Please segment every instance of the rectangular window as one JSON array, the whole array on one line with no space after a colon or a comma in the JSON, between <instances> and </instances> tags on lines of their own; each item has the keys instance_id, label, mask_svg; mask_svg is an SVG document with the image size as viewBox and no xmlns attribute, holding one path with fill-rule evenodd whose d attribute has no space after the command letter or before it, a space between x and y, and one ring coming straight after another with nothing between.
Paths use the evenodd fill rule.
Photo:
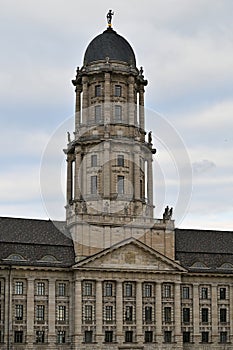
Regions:
<instances>
[{"instance_id":1,"label":"rectangular window","mask_svg":"<svg viewBox=\"0 0 233 350\"><path fill-rule=\"evenodd\" d=\"M163 289L164 293L164 298L171 298L171 285L165 284Z\"/></svg>"},{"instance_id":2,"label":"rectangular window","mask_svg":"<svg viewBox=\"0 0 233 350\"><path fill-rule=\"evenodd\" d=\"M209 318L208 316L208 312L209 312L208 308L202 308L201 311L201 318L203 323L207 323Z\"/></svg>"},{"instance_id":3,"label":"rectangular window","mask_svg":"<svg viewBox=\"0 0 233 350\"><path fill-rule=\"evenodd\" d=\"M105 308L105 315L106 321L112 321L113 319L113 306L111 306L107 305Z\"/></svg>"},{"instance_id":4,"label":"rectangular window","mask_svg":"<svg viewBox=\"0 0 233 350\"><path fill-rule=\"evenodd\" d=\"M105 296L110 297L111 297L113 293L112 292L113 288L112 283L108 283L108 281L105 285Z\"/></svg>"},{"instance_id":5,"label":"rectangular window","mask_svg":"<svg viewBox=\"0 0 233 350\"><path fill-rule=\"evenodd\" d=\"M66 296L66 284L64 283L59 283L58 286L58 296Z\"/></svg>"},{"instance_id":6,"label":"rectangular window","mask_svg":"<svg viewBox=\"0 0 233 350\"><path fill-rule=\"evenodd\" d=\"M221 331L220 334L220 343L227 343L227 332L225 331Z\"/></svg>"},{"instance_id":7,"label":"rectangular window","mask_svg":"<svg viewBox=\"0 0 233 350\"><path fill-rule=\"evenodd\" d=\"M190 343L190 332L188 331L184 331L183 334L183 343Z\"/></svg>"},{"instance_id":8,"label":"rectangular window","mask_svg":"<svg viewBox=\"0 0 233 350\"><path fill-rule=\"evenodd\" d=\"M95 154L93 155L91 155L91 167L96 167L97 165L97 155Z\"/></svg>"},{"instance_id":9,"label":"rectangular window","mask_svg":"<svg viewBox=\"0 0 233 350\"><path fill-rule=\"evenodd\" d=\"M45 341L45 332L43 331L36 331L36 343L44 343Z\"/></svg>"},{"instance_id":10,"label":"rectangular window","mask_svg":"<svg viewBox=\"0 0 233 350\"><path fill-rule=\"evenodd\" d=\"M44 295L45 295L45 283L43 282L38 282L37 285L37 295L41 296Z\"/></svg>"},{"instance_id":11,"label":"rectangular window","mask_svg":"<svg viewBox=\"0 0 233 350\"><path fill-rule=\"evenodd\" d=\"M85 331L85 340L84 338L85 343L92 343L93 339L92 341L93 337L93 332L91 331Z\"/></svg>"},{"instance_id":12,"label":"rectangular window","mask_svg":"<svg viewBox=\"0 0 233 350\"><path fill-rule=\"evenodd\" d=\"M124 166L124 155L118 155L117 158L117 166L125 167Z\"/></svg>"},{"instance_id":13,"label":"rectangular window","mask_svg":"<svg viewBox=\"0 0 233 350\"><path fill-rule=\"evenodd\" d=\"M190 321L190 308L183 308L183 323L189 323Z\"/></svg>"},{"instance_id":14,"label":"rectangular window","mask_svg":"<svg viewBox=\"0 0 233 350\"><path fill-rule=\"evenodd\" d=\"M128 304L125 308L125 320L128 321L133 321L133 306L128 306Z\"/></svg>"},{"instance_id":15,"label":"rectangular window","mask_svg":"<svg viewBox=\"0 0 233 350\"><path fill-rule=\"evenodd\" d=\"M58 331L57 334L57 342L58 344L62 344L66 342L66 335L65 331Z\"/></svg>"},{"instance_id":16,"label":"rectangular window","mask_svg":"<svg viewBox=\"0 0 233 350\"><path fill-rule=\"evenodd\" d=\"M23 282L19 281L15 282L15 294L20 295L24 294L23 293Z\"/></svg>"},{"instance_id":17,"label":"rectangular window","mask_svg":"<svg viewBox=\"0 0 233 350\"><path fill-rule=\"evenodd\" d=\"M102 120L102 113L101 106L99 105L97 106L95 106L95 123L100 123Z\"/></svg>"},{"instance_id":18,"label":"rectangular window","mask_svg":"<svg viewBox=\"0 0 233 350\"><path fill-rule=\"evenodd\" d=\"M171 343L172 339L172 332L170 331L164 331L164 342L167 343Z\"/></svg>"},{"instance_id":19,"label":"rectangular window","mask_svg":"<svg viewBox=\"0 0 233 350\"><path fill-rule=\"evenodd\" d=\"M182 288L182 298L185 299L189 299L190 297L190 288L186 286Z\"/></svg>"},{"instance_id":20,"label":"rectangular window","mask_svg":"<svg viewBox=\"0 0 233 350\"><path fill-rule=\"evenodd\" d=\"M144 339L145 343L149 343L153 342L153 332L151 331L145 331Z\"/></svg>"},{"instance_id":21,"label":"rectangular window","mask_svg":"<svg viewBox=\"0 0 233 350\"><path fill-rule=\"evenodd\" d=\"M128 342L132 343L133 341L133 331L126 331L125 334L125 342L130 343Z\"/></svg>"},{"instance_id":22,"label":"rectangular window","mask_svg":"<svg viewBox=\"0 0 233 350\"><path fill-rule=\"evenodd\" d=\"M201 299L208 299L208 288L206 287L202 287L201 290Z\"/></svg>"},{"instance_id":23,"label":"rectangular window","mask_svg":"<svg viewBox=\"0 0 233 350\"><path fill-rule=\"evenodd\" d=\"M164 319L165 323L171 323L171 307L165 307L164 310Z\"/></svg>"},{"instance_id":24,"label":"rectangular window","mask_svg":"<svg viewBox=\"0 0 233 350\"><path fill-rule=\"evenodd\" d=\"M132 283L126 283L125 286L125 297L132 297L133 293L133 288Z\"/></svg>"},{"instance_id":25,"label":"rectangular window","mask_svg":"<svg viewBox=\"0 0 233 350\"><path fill-rule=\"evenodd\" d=\"M96 85L95 88L95 97L100 97L101 95L101 85Z\"/></svg>"},{"instance_id":26,"label":"rectangular window","mask_svg":"<svg viewBox=\"0 0 233 350\"><path fill-rule=\"evenodd\" d=\"M85 305L85 320L87 321L91 321L92 319L92 305Z\"/></svg>"},{"instance_id":27,"label":"rectangular window","mask_svg":"<svg viewBox=\"0 0 233 350\"><path fill-rule=\"evenodd\" d=\"M118 176L117 179L117 193L120 194L124 194L124 176Z\"/></svg>"},{"instance_id":28,"label":"rectangular window","mask_svg":"<svg viewBox=\"0 0 233 350\"><path fill-rule=\"evenodd\" d=\"M220 322L223 323L227 322L227 309L223 308L221 308L220 311Z\"/></svg>"},{"instance_id":29,"label":"rectangular window","mask_svg":"<svg viewBox=\"0 0 233 350\"><path fill-rule=\"evenodd\" d=\"M204 331L204 332L201 333L201 342L204 343L208 343L209 341L209 332Z\"/></svg>"},{"instance_id":30,"label":"rectangular window","mask_svg":"<svg viewBox=\"0 0 233 350\"><path fill-rule=\"evenodd\" d=\"M14 342L17 343L23 343L23 331L15 331L14 334Z\"/></svg>"},{"instance_id":31,"label":"rectangular window","mask_svg":"<svg viewBox=\"0 0 233 350\"><path fill-rule=\"evenodd\" d=\"M114 94L115 97L121 97L122 91L122 89L120 85L115 85Z\"/></svg>"},{"instance_id":32,"label":"rectangular window","mask_svg":"<svg viewBox=\"0 0 233 350\"><path fill-rule=\"evenodd\" d=\"M113 342L113 331L105 331L105 342L109 343Z\"/></svg>"},{"instance_id":33,"label":"rectangular window","mask_svg":"<svg viewBox=\"0 0 233 350\"><path fill-rule=\"evenodd\" d=\"M15 307L15 319L18 321L23 320L23 305L21 304L16 304Z\"/></svg>"},{"instance_id":34,"label":"rectangular window","mask_svg":"<svg viewBox=\"0 0 233 350\"><path fill-rule=\"evenodd\" d=\"M66 306L62 305L58 305L57 312L57 320L60 321L65 321L66 319Z\"/></svg>"},{"instance_id":35,"label":"rectangular window","mask_svg":"<svg viewBox=\"0 0 233 350\"><path fill-rule=\"evenodd\" d=\"M145 309L145 321L148 322L152 322L152 307L150 306L146 306Z\"/></svg>"},{"instance_id":36,"label":"rectangular window","mask_svg":"<svg viewBox=\"0 0 233 350\"><path fill-rule=\"evenodd\" d=\"M97 194L97 176L91 176L91 194Z\"/></svg>"},{"instance_id":37,"label":"rectangular window","mask_svg":"<svg viewBox=\"0 0 233 350\"><path fill-rule=\"evenodd\" d=\"M121 122L122 120L122 107L118 105L115 105L115 121L117 122Z\"/></svg>"},{"instance_id":38,"label":"rectangular window","mask_svg":"<svg viewBox=\"0 0 233 350\"><path fill-rule=\"evenodd\" d=\"M85 282L84 285L84 295L87 296L92 296L92 283L88 282Z\"/></svg>"},{"instance_id":39,"label":"rectangular window","mask_svg":"<svg viewBox=\"0 0 233 350\"><path fill-rule=\"evenodd\" d=\"M44 321L45 313L45 306L43 305L37 305L36 310L36 317L37 321Z\"/></svg>"},{"instance_id":40,"label":"rectangular window","mask_svg":"<svg viewBox=\"0 0 233 350\"><path fill-rule=\"evenodd\" d=\"M145 297L152 297L152 285L150 284L144 284L143 295Z\"/></svg>"},{"instance_id":41,"label":"rectangular window","mask_svg":"<svg viewBox=\"0 0 233 350\"><path fill-rule=\"evenodd\" d=\"M220 298L221 300L225 300L226 298L226 288L220 288Z\"/></svg>"}]
</instances>

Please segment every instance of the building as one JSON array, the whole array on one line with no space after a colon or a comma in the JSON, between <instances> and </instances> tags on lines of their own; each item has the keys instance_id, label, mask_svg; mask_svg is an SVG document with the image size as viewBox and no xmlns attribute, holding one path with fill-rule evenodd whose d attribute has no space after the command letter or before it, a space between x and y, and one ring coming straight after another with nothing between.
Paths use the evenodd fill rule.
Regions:
<instances>
[{"instance_id":1,"label":"building","mask_svg":"<svg viewBox=\"0 0 233 350\"><path fill-rule=\"evenodd\" d=\"M146 134L144 123L144 92L147 85L142 68L138 69L134 53L129 43L112 29L110 17L107 29L89 44L85 53L83 65L72 82L75 87L76 99L74 140L69 139L65 152L67 159L67 192L66 221L62 222L28 219L0 218L0 291L0 350L43 349L86 349L120 349L169 350L173 349L208 350L233 349L233 232L175 229L171 208L166 208L162 219L153 219L153 190L152 161L155 151L153 147L151 134Z\"/></svg>"}]
</instances>

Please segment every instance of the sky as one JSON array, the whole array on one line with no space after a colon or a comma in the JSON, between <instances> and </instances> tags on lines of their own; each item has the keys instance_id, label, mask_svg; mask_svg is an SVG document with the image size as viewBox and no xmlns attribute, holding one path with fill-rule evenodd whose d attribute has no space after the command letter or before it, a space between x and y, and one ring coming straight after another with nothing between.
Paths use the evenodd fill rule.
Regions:
<instances>
[{"instance_id":1,"label":"sky","mask_svg":"<svg viewBox=\"0 0 233 350\"><path fill-rule=\"evenodd\" d=\"M0 66L0 215L14 217L64 219L65 189L65 158L62 149L66 147L68 131L73 132L74 90L71 83L77 66L82 66L83 55L89 42L106 29L106 14L110 8L114 11L113 28L128 40L135 52L138 67L143 66L145 78L150 82L146 88L146 130L152 130L154 148L158 149L154 159L154 190L155 216L160 218L166 205L174 207L174 217L177 227L228 230L233 230L233 40L233 0L127 0L110 1L104 0L79 2L75 0L1 0L0 25L0 43L1 47ZM50 174L47 182L42 175L46 166Z\"/></svg>"}]
</instances>

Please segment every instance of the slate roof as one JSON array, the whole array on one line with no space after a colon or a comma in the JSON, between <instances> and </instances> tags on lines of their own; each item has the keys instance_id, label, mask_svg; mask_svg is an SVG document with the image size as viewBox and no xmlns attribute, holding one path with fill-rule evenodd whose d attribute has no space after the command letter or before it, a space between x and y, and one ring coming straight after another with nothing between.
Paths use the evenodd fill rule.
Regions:
<instances>
[{"instance_id":1,"label":"slate roof","mask_svg":"<svg viewBox=\"0 0 233 350\"><path fill-rule=\"evenodd\" d=\"M116 33L111 27L104 31L104 32L93 39L88 46L85 53L84 58L84 66L92 62L100 60L106 60L107 56L110 60L114 60L121 61L127 63L136 67L136 61L134 52L132 48L128 42L121 36Z\"/></svg>"},{"instance_id":2,"label":"slate roof","mask_svg":"<svg viewBox=\"0 0 233 350\"><path fill-rule=\"evenodd\" d=\"M74 265L74 249L72 240L69 233L65 227L65 222L53 222L49 220L26 219L18 218L0 217L0 260L1 264L35 265L40 266L45 266L68 267ZM7 258L12 255L19 255L24 259L16 261Z\"/></svg>"},{"instance_id":3,"label":"slate roof","mask_svg":"<svg viewBox=\"0 0 233 350\"><path fill-rule=\"evenodd\" d=\"M231 231L198 230L190 229L175 229L175 240L176 260L180 261L181 265L187 268L191 271L210 271L229 273L233 273L233 232ZM204 267L193 267L191 266L196 263L202 263Z\"/></svg>"}]
</instances>

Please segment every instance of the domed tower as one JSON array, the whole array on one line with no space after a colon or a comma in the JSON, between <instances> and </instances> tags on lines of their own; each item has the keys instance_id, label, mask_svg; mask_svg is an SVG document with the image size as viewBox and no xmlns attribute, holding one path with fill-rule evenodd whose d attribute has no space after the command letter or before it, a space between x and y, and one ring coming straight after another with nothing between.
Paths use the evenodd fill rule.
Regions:
<instances>
[{"instance_id":1,"label":"domed tower","mask_svg":"<svg viewBox=\"0 0 233 350\"><path fill-rule=\"evenodd\" d=\"M92 254L126 238L133 236L139 239L145 236L145 232L151 229L154 223L153 212L152 155L156 152L153 148L151 134L145 138L144 111L144 89L148 82L144 78L142 68L138 69L134 52L129 43L112 28L110 19L107 29L91 41L86 50L82 69L78 68L76 77L72 82L75 87L76 97L74 140L70 140L65 151L67 155L67 225L73 236L77 260Z\"/></svg>"}]
</instances>

